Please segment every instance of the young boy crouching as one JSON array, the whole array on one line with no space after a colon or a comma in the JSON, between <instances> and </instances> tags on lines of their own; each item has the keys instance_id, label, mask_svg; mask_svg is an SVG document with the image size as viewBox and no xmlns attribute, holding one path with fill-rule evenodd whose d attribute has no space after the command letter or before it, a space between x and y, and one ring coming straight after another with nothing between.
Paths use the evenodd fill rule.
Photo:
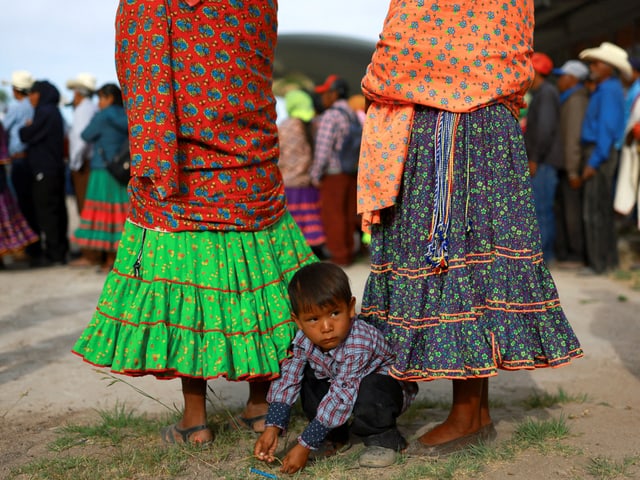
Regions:
<instances>
[{"instance_id":1,"label":"young boy crouching","mask_svg":"<svg viewBox=\"0 0 640 480\"><path fill-rule=\"evenodd\" d=\"M293 277L288 288L292 310L292 316L299 329L292 343L292 356L283 362L280 377L272 383L267 399L270 405L266 421L266 429L257 441L254 450L255 457L268 463L274 461L279 435L288 428L292 406L300 395L303 410L310 422L298 438L298 442L286 455L280 470L284 473L294 473L305 467L311 451L319 449L327 439L336 446L348 444L349 432L348 420L353 415L350 431L363 438L365 448L359 458L359 464L364 467L385 467L394 463L398 452L407 447L406 441L397 429L396 418L406 409L417 393L417 384L398 381L387 374L394 358L379 329L355 318L355 299L351 293L348 277L336 264L320 262L303 267Z\"/></svg>"}]
</instances>

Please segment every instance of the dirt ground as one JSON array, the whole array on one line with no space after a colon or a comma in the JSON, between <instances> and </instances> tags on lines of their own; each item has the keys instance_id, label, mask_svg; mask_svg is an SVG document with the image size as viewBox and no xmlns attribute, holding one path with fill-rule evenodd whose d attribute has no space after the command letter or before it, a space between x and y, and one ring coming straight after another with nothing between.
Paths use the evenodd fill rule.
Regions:
<instances>
[{"instance_id":1,"label":"dirt ground","mask_svg":"<svg viewBox=\"0 0 640 480\"><path fill-rule=\"evenodd\" d=\"M518 423L530 416L541 419L563 415L570 428L571 436L565 443L579 450L577 455L543 455L534 451L524 451L514 462L490 464L481 478L500 479L565 479L596 478L586 473L586 465L592 458L603 457L615 462L640 454L640 293L624 283L605 277L579 275L574 271L552 269L564 308L587 354L569 366L554 370L503 372L490 382L490 398L499 405L493 412L500 440L509 438ZM46 446L55 438L54 429L65 424L96 420L98 410L111 410L118 402L144 414L165 413L166 409L123 383L111 384L113 380L70 353L70 349L92 315L105 277L92 270L78 270L68 266L36 270L10 268L0 273L0 458L0 478L9 478L11 468L51 455ZM569 395L586 396L588 401L528 412L516 402L536 392L557 393L560 387ZM167 404L181 406L179 381L157 381L152 378L125 379L132 385ZM226 406L239 406L245 399L247 385L219 380L210 384ZM449 400L451 382L437 381L421 386L420 398ZM369 266L363 262L347 269L355 294L360 298ZM627 478L640 478L640 464L636 463L627 472ZM423 425L441 420L442 411L425 418Z\"/></svg>"}]
</instances>

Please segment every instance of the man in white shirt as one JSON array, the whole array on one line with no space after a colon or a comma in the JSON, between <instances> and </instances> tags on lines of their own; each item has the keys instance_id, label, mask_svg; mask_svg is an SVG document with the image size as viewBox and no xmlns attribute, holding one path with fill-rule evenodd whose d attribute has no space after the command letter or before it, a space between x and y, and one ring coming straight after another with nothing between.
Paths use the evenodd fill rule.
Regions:
<instances>
[{"instance_id":1,"label":"man in white shirt","mask_svg":"<svg viewBox=\"0 0 640 480\"><path fill-rule=\"evenodd\" d=\"M96 104L91 100L96 88L96 79L93 75L86 73L79 73L76 78L67 81L66 87L74 92L72 103L74 109L72 125L68 133L69 149L69 166L77 203L78 215L82 213L89 176L89 161L91 154L91 146L81 138L81 133L87 126L98 109Z\"/></svg>"}]
</instances>

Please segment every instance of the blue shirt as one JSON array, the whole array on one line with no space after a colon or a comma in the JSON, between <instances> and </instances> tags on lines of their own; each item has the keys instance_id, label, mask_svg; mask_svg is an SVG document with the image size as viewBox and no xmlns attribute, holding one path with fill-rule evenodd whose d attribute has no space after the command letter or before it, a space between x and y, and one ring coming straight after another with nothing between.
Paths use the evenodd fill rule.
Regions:
<instances>
[{"instance_id":1,"label":"blue shirt","mask_svg":"<svg viewBox=\"0 0 640 480\"><path fill-rule=\"evenodd\" d=\"M618 78L610 77L597 86L590 99L582 126L581 140L583 144L594 144L595 148L586 163L591 167L596 169L609 158L611 150L616 144L624 130L624 111L625 97L622 83Z\"/></svg>"},{"instance_id":2,"label":"blue shirt","mask_svg":"<svg viewBox=\"0 0 640 480\"><path fill-rule=\"evenodd\" d=\"M92 170L105 169L107 164L119 151L124 142L128 136L127 116L122 106L116 105L110 105L96 113L91 119L86 127L81 133L81 138L85 141L94 145L94 150L91 160L90 167Z\"/></svg>"},{"instance_id":3,"label":"blue shirt","mask_svg":"<svg viewBox=\"0 0 640 480\"><path fill-rule=\"evenodd\" d=\"M317 379L328 379L331 384L328 392L319 404L316 416L309 424L298 438L298 442L304 446L314 450L320 447L329 431L347 422L355 405L361 380L372 373L387 374L394 360L393 352L378 329L356 318L345 341L326 353L316 346L299 329L292 343L293 355L284 361L281 367L281 376L272 382L267 399L270 405L266 421L266 426L276 426L283 430L287 430L292 406L297 399L300 391L306 365L311 366ZM410 382L400 382L404 396L403 410L406 409L417 393L417 384Z\"/></svg>"},{"instance_id":4,"label":"blue shirt","mask_svg":"<svg viewBox=\"0 0 640 480\"><path fill-rule=\"evenodd\" d=\"M19 130L25 125L27 121L32 119L34 111L28 97L26 97L9 105L6 115L3 121L3 126L8 133L9 143L9 155L12 156L18 153L26 151L27 145L21 141L19 135Z\"/></svg>"}]
</instances>

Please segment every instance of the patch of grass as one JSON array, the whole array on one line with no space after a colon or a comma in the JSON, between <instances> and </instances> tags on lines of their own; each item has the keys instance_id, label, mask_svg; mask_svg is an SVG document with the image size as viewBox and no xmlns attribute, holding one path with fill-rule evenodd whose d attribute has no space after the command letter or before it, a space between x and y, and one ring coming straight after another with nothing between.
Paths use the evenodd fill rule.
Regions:
<instances>
[{"instance_id":1,"label":"patch of grass","mask_svg":"<svg viewBox=\"0 0 640 480\"><path fill-rule=\"evenodd\" d=\"M588 397L586 394L572 395L567 394L561 387L555 395L548 392L535 392L530 396L522 401L521 403L525 408L530 409L550 408L559 405L570 403L584 403L588 401Z\"/></svg>"},{"instance_id":2,"label":"patch of grass","mask_svg":"<svg viewBox=\"0 0 640 480\"><path fill-rule=\"evenodd\" d=\"M640 463L640 456L626 457L619 461L616 461L606 457L599 456L591 459L589 464L586 469L587 473L600 480L605 480L618 478L621 476L628 477L630 467L639 463Z\"/></svg>"},{"instance_id":3,"label":"patch of grass","mask_svg":"<svg viewBox=\"0 0 640 480\"><path fill-rule=\"evenodd\" d=\"M57 453L49 459L35 461L13 470L11 474L35 480L61 480L65 479L84 480L107 478L116 480L133 479L213 478L236 479L252 478L259 480L258 475L248 472L251 467L276 475L280 478L343 480L366 478L409 480L475 478L490 463L514 461L521 452L530 448L563 451L561 440L570 433L563 419L545 421L527 420L518 425L512 438L499 444L474 446L462 452L440 459L423 459L400 456L396 465L380 471L359 469L357 460L362 448L357 445L344 454L308 465L304 471L290 477L279 473L280 462L268 465L253 459L252 452L256 436L251 433L220 429L228 421L229 411L216 411L209 419L209 423L216 432L214 447L203 449L188 445L162 446L158 433L160 428L171 420L161 418L151 419L126 409L124 405L117 405L114 410L101 412L98 421L92 425L70 425L59 429L57 439L48 447ZM295 443L297 434L307 422L299 413L292 417L291 432L281 439L279 451L283 454Z\"/></svg>"},{"instance_id":4,"label":"patch of grass","mask_svg":"<svg viewBox=\"0 0 640 480\"><path fill-rule=\"evenodd\" d=\"M165 422L157 419L149 419L145 416L136 414L133 410L128 410L125 405L116 403L113 411L98 411L101 421L94 425L85 426L79 425L68 425L60 428L61 435L48 447L53 451L59 452L84 443L92 439L99 439L110 444L116 444L122 442L125 437L129 436L150 435L158 431Z\"/></svg>"},{"instance_id":5,"label":"patch of grass","mask_svg":"<svg viewBox=\"0 0 640 480\"><path fill-rule=\"evenodd\" d=\"M624 280L622 281L630 280L633 276L632 272L627 270L620 269L616 269L613 274L614 278L617 280Z\"/></svg>"},{"instance_id":6,"label":"patch of grass","mask_svg":"<svg viewBox=\"0 0 640 480\"><path fill-rule=\"evenodd\" d=\"M532 447L545 451L549 448L555 448L555 444L550 447L550 440L559 440L569 435L569 429L565 421L563 415L559 418L542 421L531 419L527 419L517 426L513 439L522 451L523 450Z\"/></svg>"}]
</instances>

